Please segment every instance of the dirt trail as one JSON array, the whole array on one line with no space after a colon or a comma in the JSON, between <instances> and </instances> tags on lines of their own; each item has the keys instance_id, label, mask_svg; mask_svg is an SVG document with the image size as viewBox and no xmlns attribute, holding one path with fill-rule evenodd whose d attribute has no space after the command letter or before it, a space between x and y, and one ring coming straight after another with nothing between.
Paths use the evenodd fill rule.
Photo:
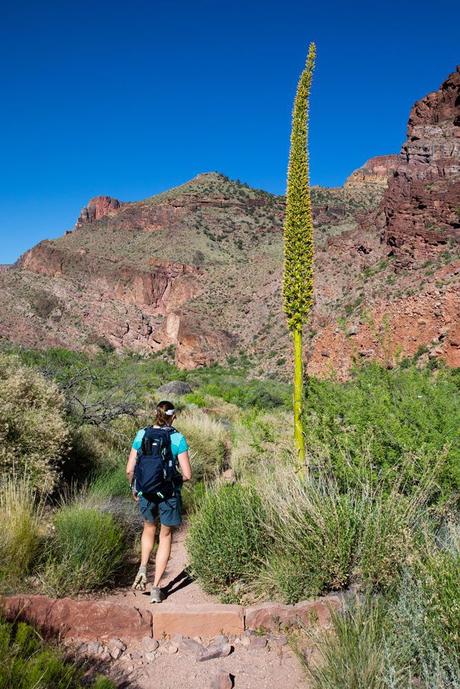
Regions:
<instances>
[{"instance_id":1,"label":"dirt trail","mask_svg":"<svg viewBox=\"0 0 460 689\"><path fill-rule=\"evenodd\" d=\"M219 602L218 599L204 592L196 581L192 581L185 571L188 562L188 558L185 546L187 528L184 524L179 530L174 533L171 554L161 585L164 592L167 597L161 604L163 606L189 604L214 603ZM146 592L133 591L129 588L115 589L105 596L104 600L126 604L131 604L138 608L143 607L150 608L149 597L150 588L153 577L154 566L152 557L148 570L148 586Z\"/></svg>"},{"instance_id":2,"label":"dirt trail","mask_svg":"<svg viewBox=\"0 0 460 689\"><path fill-rule=\"evenodd\" d=\"M128 655L123 656L118 662L120 669L134 668L129 676L129 682L137 689L213 689L216 676L220 671L233 678L233 689L307 689L308 685L299 662L288 647L274 648L268 646L262 649L246 649L239 643L235 643L233 652L228 657L201 662L180 650L172 655L168 652L168 645L160 646L152 663L140 659L130 660ZM131 653L136 657L136 650Z\"/></svg>"},{"instance_id":3,"label":"dirt trail","mask_svg":"<svg viewBox=\"0 0 460 689\"><path fill-rule=\"evenodd\" d=\"M229 639L233 651L228 656L200 662L194 654L184 649L178 638L162 641L154 653L146 653L141 643L129 644L125 652L115 663L114 671L118 669L129 677L131 687L138 689L211 689L220 670L231 676L234 689L271 689L276 686L285 689L306 689L307 683L300 663L284 639L270 638L266 640L243 637L243 639ZM162 584L168 597L160 604L165 607L186 604L217 603L217 599L203 591L197 582L190 579L185 572L187 564L187 553L185 548L186 526L182 526L174 535L171 557ZM150 609L149 592L154 570L153 563L148 570L149 589L144 593L126 588L116 590L105 596L104 600ZM206 646L210 641L202 641Z\"/></svg>"}]
</instances>

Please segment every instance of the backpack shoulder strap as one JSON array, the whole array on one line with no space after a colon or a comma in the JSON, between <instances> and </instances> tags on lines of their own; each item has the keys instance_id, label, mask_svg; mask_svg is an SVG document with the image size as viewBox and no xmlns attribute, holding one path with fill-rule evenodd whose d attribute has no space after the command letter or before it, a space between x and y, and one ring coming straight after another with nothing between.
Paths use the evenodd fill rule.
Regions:
<instances>
[{"instance_id":1,"label":"backpack shoulder strap","mask_svg":"<svg viewBox=\"0 0 460 689\"><path fill-rule=\"evenodd\" d=\"M144 428L144 434L142 440L141 447L138 453L145 454L151 454L151 442L154 437L154 429L151 425Z\"/></svg>"}]
</instances>

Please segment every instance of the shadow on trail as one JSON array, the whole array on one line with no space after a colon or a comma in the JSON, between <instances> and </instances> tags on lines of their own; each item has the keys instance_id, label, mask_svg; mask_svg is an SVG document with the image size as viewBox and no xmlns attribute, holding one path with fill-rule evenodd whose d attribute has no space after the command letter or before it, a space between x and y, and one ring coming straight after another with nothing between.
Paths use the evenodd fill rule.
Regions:
<instances>
[{"instance_id":1,"label":"shadow on trail","mask_svg":"<svg viewBox=\"0 0 460 689\"><path fill-rule=\"evenodd\" d=\"M184 569L172 580L164 587L162 587L162 591L166 599L171 595L193 583L194 579L190 574L187 569Z\"/></svg>"},{"instance_id":2,"label":"shadow on trail","mask_svg":"<svg viewBox=\"0 0 460 689\"><path fill-rule=\"evenodd\" d=\"M67 654L67 658L73 662L83 672L82 682L82 686L87 686L91 684L101 675L111 680L117 689L140 689L139 681L139 673L129 673L124 669L113 665L113 661L107 661L95 658L80 658L75 655Z\"/></svg>"},{"instance_id":3,"label":"shadow on trail","mask_svg":"<svg viewBox=\"0 0 460 689\"><path fill-rule=\"evenodd\" d=\"M194 582L194 579L187 570L188 569L183 569L178 575L165 586L160 588L163 594L165 599ZM147 591L142 595L149 595L151 594Z\"/></svg>"}]
</instances>

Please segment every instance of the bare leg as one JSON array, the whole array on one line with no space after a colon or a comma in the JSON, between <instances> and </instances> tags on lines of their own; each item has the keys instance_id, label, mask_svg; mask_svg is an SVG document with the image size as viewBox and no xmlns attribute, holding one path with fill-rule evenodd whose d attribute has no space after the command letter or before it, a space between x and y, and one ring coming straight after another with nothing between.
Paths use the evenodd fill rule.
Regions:
<instances>
[{"instance_id":1,"label":"bare leg","mask_svg":"<svg viewBox=\"0 0 460 689\"><path fill-rule=\"evenodd\" d=\"M153 548L155 538L156 530L156 523L144 522L144 527L141 539L141 566L146 567L148 563L151 552Z\"/></svg>"},{"instance_id":2,"label":"bare leg","mask_svg":"<svg viewBox=\"0 0 460 689\"><path fill-rule=\"evenodd\" d=\"M155 569L155 576L153 586L158 587L167 565L170 556L172 539L172 533L173 527L169 527L161 524L158 550L156 554Z\"/></svg>"}]
</instances>

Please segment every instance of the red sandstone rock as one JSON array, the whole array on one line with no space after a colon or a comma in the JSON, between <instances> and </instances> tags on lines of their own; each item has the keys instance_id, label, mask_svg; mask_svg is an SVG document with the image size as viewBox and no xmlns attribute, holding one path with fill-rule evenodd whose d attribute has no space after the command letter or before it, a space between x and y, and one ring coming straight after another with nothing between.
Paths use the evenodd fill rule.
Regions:
<instances>
[{"instance_id":1,"label":"red sandstone rock","mask_svg":"<svg viewBox=\"0 0 460 689\"><path fill-rule=\"evenodd\" d=\"M235 340L229 333L209 328L199 317L192 314L188 314L182 317L181 316L177 336L176 364L179 368L190 369L211 364L214 360L215 352L219 352L220 357L223 358L232 352Z\"/></svg>"},{"instance_id":2,"label":"red sandstone rock","mask_svg":"<svg viewBox=\"0 0 460 689\"><path fill-rule=\"evenodd\" d=\"M212 638L221 633L232 635L241 635L244 630L244 621L243 608L237 605L205 604L207 605L167 606L157 606L153 611L153 635L155 639L160 639L164 636L171 636L178 634L191 637L198 636L202 638Z\"/></svg>"},{"instance_id":3,"label":"red sandstone rock","mask_svg":"<svg viewBox=\"0 0 460 689\"><path fill-rule=\"evenodd\" d=\"M245 614L245 622L247 630L256 630L263 629L271 631L276 631L302 622L304 624L312 624L317 623L321 625L327 624L330 618L330 614L331 610L338 609L341 605L340 599L336 596L328 596L322 599L301 602L295 605L286 605L274 603L264 603L247 608Z\"/></svg>"},{"instance_id":4,"label":"red sandstone rock","mask_svg":"<svg viewBox=\"0 0 460 689\"><path fill-rule=\"evenodd\" d=\"M196 268L185 264L150 260L151 269L136 267L115 257L110 259L82 251L75 252L65 248L58 247L49 241L45 240L23 255L18 262L18 266L26 270L52 277L80 278L84 276L86 280L86 287L93 287L101 294L131 304L153 307L158 314L165 315L168 311L172 311L200 293L202 289L199 280L200 271Z\"/></svg>"},{"instance_id":5,"label":"red sandstone rock","mask_svg":"<svg viewBox=\"0 0 460 689\"><path fill-rule=\"evenodd\" d=\"M75 638L83 641L108 640L118 637L120 639L140 639L151 634L151 616L150 612L116 604L93 601L72 600L68 598L58 599L51 599L45 596L27 596L15 595L1 599L0 604L7 619L23 619L35 624L40 628L58 635L62 638Z\"/></svg>"},{"instance_id":6,"label":"red sandstone rock","mask_svg":"<svg viewBox=\"0 0 460 689\"><path fill-rule=\"evenodd\" d=\"M460 124L460 107L459 103L460 81L460 66L454 71L437 91L431 93L416 102L410 113L407 132L407 140L401 152L404 159L410 163L446 163L449 168L449 159L456 168L456 173L460 172L460 133L458 128ZM452 175L455 171L450 167L449 171ZM423 166L419 168L423 175Z\"/></svg>"},{"instance_id":7,"label":"red sandstone rock","mask_svg":"<svg viewBox=\"0 0 460 689\"><path fill-rule=\"evenodd\" d=\"M377 156L370 159L360 168L352 173L346 180L344 187L349 188L357 185L370 184L379 186L385 189L388 185L388 181L400 163L399 156L395 155L388 155L386 156Z\"/></svg>"},{"instance_id":8,"label":"red sandstone rock","mask_svg":"<svg viewBox=\"0 0 460 689\"><path fill-rule=\"evenodd\" d=\"M118 210L122 205L118 200L108 196L98 196L91 199L86 207L82 209L76 225L77 228L86 223L92 223Z\"/></svg>"},{"instance_id":9,"label":"red sandstone rock","mask_svg":"<svg viewBox=\"0 0 460 689\"><path fill-rule=\"evenodd\" d=\"M439 90L423 98L413 106L409 119L407 139L401 151L401 162L390 181L378 211L371 220L381 228L382 239L390 248L389 253L396 256L400 264L405 266L429 258L436 247L445 246L449 241L458 242L460 225L458 210L460 201L460 66L442 85Z\"/></svg>"}]
</instances>

